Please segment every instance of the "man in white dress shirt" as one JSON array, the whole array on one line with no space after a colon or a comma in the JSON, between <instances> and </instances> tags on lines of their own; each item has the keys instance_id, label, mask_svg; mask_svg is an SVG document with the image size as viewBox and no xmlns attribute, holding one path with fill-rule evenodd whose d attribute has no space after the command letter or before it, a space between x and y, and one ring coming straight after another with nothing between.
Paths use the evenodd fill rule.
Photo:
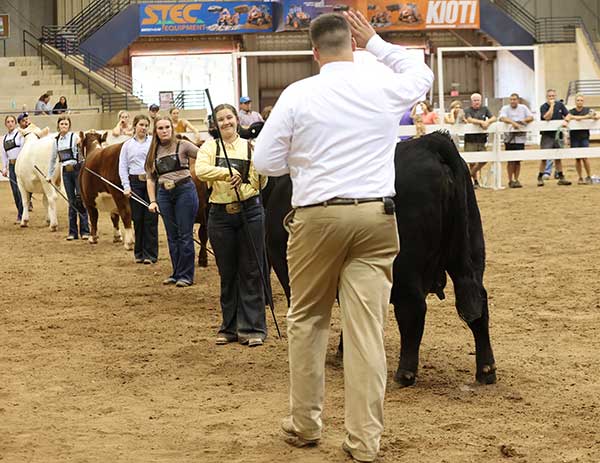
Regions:
<instances>
[{"instance_id":1,"label":"man in white dress shirt","mask_svg":"<svg viewBox=\"0 0 600 463\"><path fill-rule=\"evenodd\" d=\"M292 210L286 221L290 233L287 252L291 292L291 306L287 315L290 371L290 415L282 421L287 443L297 446L316 445L321 437L324 388L324 368L331 311L338 289L344 338L345 421L347 435L341 447L357 461L373 461L378 454L383 426L383 405L387 374L383 334L392 283L392 263L399 250L399 243L392 198L395 194L394 154L400 117L430 89L433 73L421 60L400 47L386 42L378 36L361 13L347 12L344 17L336 14L323 14L311 23L310 32L315 60L320 64L320 74L292 84L281 95L256 142L254 161L258 173L274 176L290 174L293 185ZM366 49L392 71L383 73L379 66L354 64L353 53L357 46Z\"/></svg>"}]
</instances>

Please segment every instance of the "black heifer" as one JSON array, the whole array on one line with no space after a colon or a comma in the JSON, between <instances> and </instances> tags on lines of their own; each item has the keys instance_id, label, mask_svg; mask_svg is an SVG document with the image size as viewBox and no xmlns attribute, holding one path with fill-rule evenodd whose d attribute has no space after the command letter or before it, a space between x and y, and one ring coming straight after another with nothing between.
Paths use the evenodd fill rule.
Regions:
<instances>
[{"instance_id":1,"label":"black heifer","mask_svg":"<svg viewBox=\"0 0 600 463\"><path fill-rule=\"evenodd\" d=\"M406 387L415 383L418 367L419 349L423 333L427 306L425 297L432 292L443 300L447 272L453 280L458 314L466 322L473 333L476 350L476 378L480 383L491 384L496 381L496 368L490 341L487 293L483 285L485 250L481 220L468 169L449 137L442 133L434 133L423 137L398 144L395 153L397 225L401 241L401 250L394 263L394 282L391 297L401 337L401 353L395 380ZM267 241L270 260L289 300L289 282L286 257L287 233L282 225L283 218L290 209L292 186L288 176L273 180L265 194Z\"/></svg>"}]
</instances>

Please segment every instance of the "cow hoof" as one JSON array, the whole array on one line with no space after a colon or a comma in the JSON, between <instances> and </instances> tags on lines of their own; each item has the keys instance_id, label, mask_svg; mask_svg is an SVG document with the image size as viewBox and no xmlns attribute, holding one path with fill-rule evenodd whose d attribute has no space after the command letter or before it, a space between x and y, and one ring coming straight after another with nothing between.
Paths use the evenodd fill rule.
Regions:
<instances>
[{"instance_id":1,"label":"cow hoof","mask_svg":"<svg viewBox=\"0 0 600 463\"><path fill-rule=\"evenodd\" d=\"M208 267L208 261L206 257L204 258L200 258L199 256L198 261L198 266L201 267L205 268Z\"/></svg>"},{"instance_id":2,"label":"cow hoof","mask_svg":"<svg viewBox=\"0 0 600 463\"><path fill-rule=\"evenodd\" d=\"M51 225L50 227L50 231L52 232L56 232L58 230L58 226L56 225Z\"/></svg>"},{"instance_id":3,"label":"cow hoof","mask_svg":"<svg viewBox=\"0 0 600 463\"><path fill-rule=\"evenodd\" d=\"M134 245L132 244L124 244L124 246L125 250L130 251L134 249Z\"/></svg>"},{"instance_id":4,"label":"cow hoof","mask_svg":"<svg viewBox=\"0 0 600 463\"><path fill-rule=\"evenodd\" d=\"M121 243L123 241L122 237L118 236L114 236L113 239L113 243Z\"/></svg>"},{"instance_id":5,"label":"cow hoof","mask_svg":"<svg viewBox=\"0 0 600 463\"><path fill-rule=\"evenodd\" d=\"M22 221L20 225L21 228L27 228L28 226L29 221Z\"/></svg>"},{"instance_id":6,"label":"cow hoof","mask_svg":"<svg viewBox=\"0 0 600 463\"><path fill-rule=\"evenodd\" d=\"M491 365L485 365L481 370L476 373L476 379L478 383L485 385L495 384L497 380L496 375L496 368L495 363Z\"/></svg>"},{"instance_id":7,"label":"cow hoof","mask_svg":"<svg viewBox=\"0 0 600 463\"><path fill-rule=\"evenodd\" d=\"M399 369L395 374L394 379L400 386L405 387L409 387L414 385L416 381L416 373L406 370Z\"/></svg>"},{"instance_id":8,"label":"cow hoof","mask_svg":"<svg viewBox=\"0 0 600 463\"><path fill-rule=\"evenodd\" d=\"M51 222L50 219L46 219L46 225L48 225L49 226Z\"/></svg>"}]
</instances>

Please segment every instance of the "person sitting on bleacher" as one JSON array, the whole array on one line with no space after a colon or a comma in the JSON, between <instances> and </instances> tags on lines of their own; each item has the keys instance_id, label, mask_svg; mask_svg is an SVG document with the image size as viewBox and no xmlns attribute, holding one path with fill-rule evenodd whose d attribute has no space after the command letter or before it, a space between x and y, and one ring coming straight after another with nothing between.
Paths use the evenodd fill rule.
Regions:
<instances>
[{"instance_id":1,"label":"person sitting on bleacher","mask_svg":"<svg viewBox=\"0 0 600 463\"><path fill-rule=\"evenodd\" d=\"M48 115L52 114L52 109L49 104L50 99L50 95L47 93L43 93L38 100L35 105L34 112L35 115Z\"/></svg>"}]
</instances>

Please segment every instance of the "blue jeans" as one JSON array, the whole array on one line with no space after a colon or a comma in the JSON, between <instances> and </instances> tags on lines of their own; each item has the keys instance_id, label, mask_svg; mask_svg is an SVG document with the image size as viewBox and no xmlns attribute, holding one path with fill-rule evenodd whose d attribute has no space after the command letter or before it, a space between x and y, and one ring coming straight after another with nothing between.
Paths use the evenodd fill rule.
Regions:
<instances>
[{"instance_id":1,"label":"blue jeans","mask_svg":"<svg viewBox=\"0 0 600 463\"><path fill-rule=\"evenodd\" d=\"M79 181L78 177L81 168L81 164L77 164L74 168L74 170L69 172L63 167L63 180L68 199L70 203L68 211L69 221L69 234L77 238L78 236L78 215L79 217L79 235L89 235L88 215L86 210L81 201ZM78 206L79 212L74 206Z\"/></svg>"},{"instance_id":2,"label":"blue jeans","mask_svg":"<svg viewBox=\"0 0 600 463\"><path fill-rule=\"evenodd\" d=\"M136 259L149 259L155 263L158 258L158 214L150 212L147 208L131 198L130 204L134 226L135 240L134 255ZM130 177L130 182L131 190L145 201L149 202L147 190L145 181Z\"/></svg>"},{"instance_id":3,"label":"blue jeans","mask_svg":"<svg viewBox=\"0 0 600 463\"><path fill-rule=\"evenodd\" d=\"M10 184L13 197L18 214L17 215L17 220L21 220L23 208L20 192L18 187L16 174L15 170L15 166L16 165L9 163L8 167L9 173Z\"/></svg>"},{"instance_id":4,"label":"blue jeans","mask_svg":"<svg viewBox=\"0 0 600 463\"><path fill-rule=\"evenodd\" d=\"M590 142L589 138L579 138L571 137L571 148L587 148L590 146Z\"/></svg>"},{"instance_id":5,"label":"blue jeans","mask_svg":"<svg viewBox=\"0 0 600 463\"><path fill-rule=\"evenodd\" d=\"M193 283L195 266L195 253L193 237L193 227L199 204L197 192L193 182L189 181L169 191L159 186L157 200L162 216L167 235L168 246L173 270L171 277L178 281L183 280Z\"/></svg>"},{"instance_id":6,"label":"blue jeans","mask_svg":"<svg viewBox=\"0 0 600 463\"><path fill-rule=\"evenodd\" d=\"M233 338L244 339L259 337L264 340L267 334L265 308L265 296L258 266L265 268L263 264L265 230L264 225L264 212L262 204L256 202L245 207L245 211L250 235L256 249L260 263L257 263L243 226L241 213L233 214L227 213L223 205L211 204L208 223L208 234L215 256L221 283L221 295L220 299L223 320L219 333ZM257 201L252 198L247 201Z\"/></svg>"}]
</instances>

